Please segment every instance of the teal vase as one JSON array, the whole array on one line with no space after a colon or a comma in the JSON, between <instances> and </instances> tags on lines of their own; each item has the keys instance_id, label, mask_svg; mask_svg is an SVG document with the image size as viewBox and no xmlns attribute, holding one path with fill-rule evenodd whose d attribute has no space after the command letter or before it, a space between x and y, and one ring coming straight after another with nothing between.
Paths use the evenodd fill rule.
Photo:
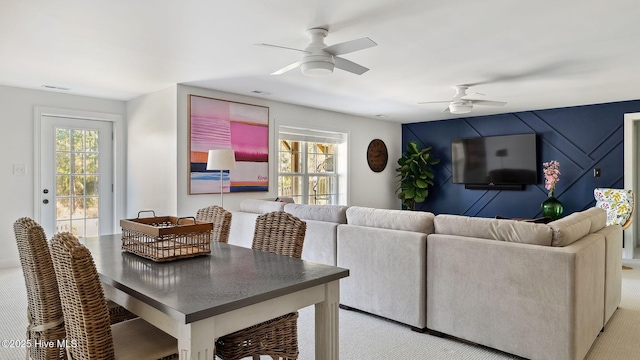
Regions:
<instances>
[{"instance_id":1,"label":"teal vase","mask_svg":"<svg viewBox=\"0 0 640 360\"><path fill-rule=\"evenodd\" d=\"M563 205L559 200L554 197L554 190L551 190L547 199L543 202L541 206L542 214L544 217L548 217L555 220L561 217L563 212Z\"/></svg>"}]
</instances>

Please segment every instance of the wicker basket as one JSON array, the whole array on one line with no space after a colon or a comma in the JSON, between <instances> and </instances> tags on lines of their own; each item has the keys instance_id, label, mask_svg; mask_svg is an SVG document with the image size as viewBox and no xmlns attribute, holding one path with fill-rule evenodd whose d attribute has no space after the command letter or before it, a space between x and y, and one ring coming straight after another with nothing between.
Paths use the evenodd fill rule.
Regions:
<instances>
[{"instance_id":1,"label":"wicker basket","mask_svg":"<svg viewBox=\"0 0 640 360\"><path fill-rule=\"evenodd\" d=\"M211 233L213 226L211 222L197 221L193 217L183 218L168 216L157 217L154 212L152 217L140 218L141 211L136 219L122 219L120 223L122 230L122 250L159 262L210 254L211 250Z\"/></svg>"}]
</instances>

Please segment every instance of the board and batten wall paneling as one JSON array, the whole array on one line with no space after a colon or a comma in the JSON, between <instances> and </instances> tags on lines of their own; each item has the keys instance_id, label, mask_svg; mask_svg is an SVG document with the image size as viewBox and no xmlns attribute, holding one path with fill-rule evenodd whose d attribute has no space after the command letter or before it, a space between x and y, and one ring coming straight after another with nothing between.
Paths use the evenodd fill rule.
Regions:
<instances>
[{"instance_id":1,"label":"board and batten wall paneling","mask_svg":"<svg viewBox=\"0 0 640 360\"><path fill-rule=\"evenodd\" d=\"M624 188L623 167L624 113L640 112L640 100L503 114L498 115L404 124L402 128L402 141L403 147L410 141L417 141L424 146L433 146L434 155L441 159L441 163L435 166L435 184L426 201L416 209L438 214L443 213L492 218L496 216L533 218L541 216L540 205L549 195L544 186L542 162L556 160L560 162L560 180L556 187L555 196L564 204L564 214L580 211L595 205L593 189L597 187ZM450 141L455 138L520 134L523 133L537 133L538 184L527 185L524 191L498 190L468 190L461 184L453 184L451 180L451 156ZM594 177L593 168L601 168L601 177Z\"/></svg>"}]
</instances>

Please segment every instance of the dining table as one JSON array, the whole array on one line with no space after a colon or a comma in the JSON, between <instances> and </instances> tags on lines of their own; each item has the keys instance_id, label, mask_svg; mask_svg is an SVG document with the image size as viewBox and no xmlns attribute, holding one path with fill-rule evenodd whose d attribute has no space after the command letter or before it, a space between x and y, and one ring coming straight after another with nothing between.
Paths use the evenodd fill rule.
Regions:
<instances>
[{"instance_id":1,"label":"dining table","mask_svg":"<svg viewBox=\"0 0 640 360\"><path fill-rule=\"evenodd\" d=\"M194 257L162 262L157 262L122 250L120 234L83 238L82 242L92 254L106 297L177 339L180 360L214 360L215 340L219 337L303 308L314 304L315 310L315 358L330 360L339 359L339 281L349 275L349 270L337 267L218 242L211 243L211 253Z\"/></svg>"}]
</instances>

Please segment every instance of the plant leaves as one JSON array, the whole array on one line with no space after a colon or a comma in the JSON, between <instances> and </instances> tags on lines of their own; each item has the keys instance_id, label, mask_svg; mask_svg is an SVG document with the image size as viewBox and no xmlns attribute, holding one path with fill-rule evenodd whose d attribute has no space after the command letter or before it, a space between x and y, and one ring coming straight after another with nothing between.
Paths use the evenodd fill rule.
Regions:
<instances>
[{"instance_id":1,"label":"plant leaves","mask_svg":"<svg viewBox=\"0 0 640 360\"><path fill-rule=\"evenodd\" d=\"M417 142L411 141L406 144L407 150L398 161L399 166L396 170L398 179L397 197L402 200L403 205L409 209L413 209L416 203L420 203L425 201L428 194L428 187L434 185L433 180L435 176L431 165L439 164L440 160L435 158L431 153L432 147L428 147L420 149Z\"/></svg>"},{"instance_id":2,"label":"plant leaves","mask_svg":"<svg viewBox=\"0 0 640 360\"><path fill-rule=\"evenodd\" d=\"M413 199L415 196L415 188L411 187L413 188L409 188L404 191L404 195L406 199Z\"/></svg>"},{"instance_id":3,"label":"plant leaves","mask_svg":"<svg viewBox=\"0 0 640 360\"><path fill-rule=\"evenodd\" d=\"M412 141L407 144L407 152L411 154L415 154L419 152L417 143L413 141Z\"/></svg>"}]
</instances>

